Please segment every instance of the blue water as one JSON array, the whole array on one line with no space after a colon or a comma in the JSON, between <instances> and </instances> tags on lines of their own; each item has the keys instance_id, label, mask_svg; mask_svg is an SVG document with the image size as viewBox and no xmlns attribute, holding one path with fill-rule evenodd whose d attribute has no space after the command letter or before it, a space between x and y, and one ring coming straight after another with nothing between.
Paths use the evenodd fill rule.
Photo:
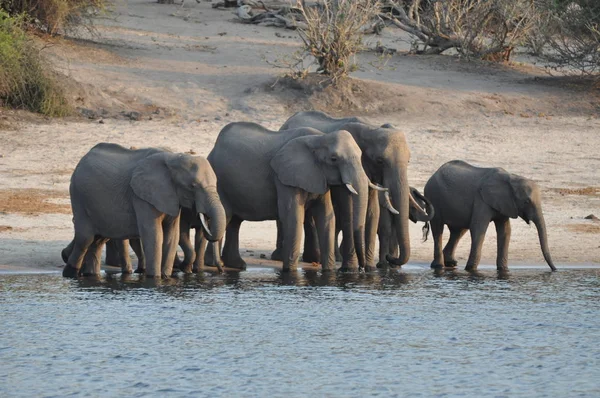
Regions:
<instances>
[{"instance_id":1,"label":"blue water","mask_svg":"<svg viewBox=\"0 0 600 398\"><path fill-rule=\"evenodd\" d=\"M462 271L447 271L437 274L426 268L415 267L405 270L366 274L326 275L306 270L284 276L273 269L257 268L220 275L207 273L155 282L136 275L128 277L105 275L98 279L67 280L56 274L0 274L0 397L34 397L98 396L222 397L244 396L277 397L453 396L472 397L600 397L600 269L572 269L551 273L545 268L517 269L501 276L491 269L472 274Z\"/></svg>"}]
</instances>

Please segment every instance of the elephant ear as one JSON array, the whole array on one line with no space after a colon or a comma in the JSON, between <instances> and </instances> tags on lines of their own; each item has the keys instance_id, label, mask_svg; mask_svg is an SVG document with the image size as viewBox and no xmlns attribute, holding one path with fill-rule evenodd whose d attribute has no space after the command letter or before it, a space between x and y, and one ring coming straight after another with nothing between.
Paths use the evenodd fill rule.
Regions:
<instances>
[{"instance_id":1,"label":"elephant ear","mask_svg":"<svg viewBox=\"0 0 600 398\"><path fill-rule=\"evenodd\" d=\"M505 170L499 170L487 174L480 188L480 192L484 202L497 211L507 217L514 218L518 218L518 210L514 194L510 180L510 176Z\"/></svg>"},{"instance_id":2,"label":"elephant ear","mask_svg":"<svg viewBox=\"0 0 600 398\"><path fill-rule=\"evenodd\" d=\"M310 193L323 194L327 192L328 186L326 178L324 173L317 162L317 158L303 136L290 141L277 151L270 163L278 178L285 185L300 188Z\"/></svg>"},{"instance_id":3,"label":"elephant ear","mask_svg":"<svg viewBox=\"0 0 600 398\"><path fill-rule=\"evenodd\" d=\"M165 162L165 153L159 153L147 157L139 161L132 174L130 185L136 195L143 200L149 203L159 211L175 218L179 214L180 206L175 185L172 180L171 173Z\"/></svg>"}]
</instances>

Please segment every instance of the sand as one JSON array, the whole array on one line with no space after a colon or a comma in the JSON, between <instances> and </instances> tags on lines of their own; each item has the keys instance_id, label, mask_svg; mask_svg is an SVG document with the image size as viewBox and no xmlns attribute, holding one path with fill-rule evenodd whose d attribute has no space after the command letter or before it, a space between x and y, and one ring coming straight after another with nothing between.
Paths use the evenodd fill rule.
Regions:
<instances>
[{"instance_id":1,"label":"sand","mask_svg":"<svg viewBox=\"0 0 600 398\"><path fill-rule=\"evenodd\" d=\"M537 181L542 189L551 251L557 266L600 265L600 221L584 218L592 213L600 217L600 107L598 92L564 79L550 78L534 60L521 54L513 64L468 63L453 56L408 56L408 38L396 29L386 28L382 37L368 37L371 48L378 40L399 52L386 60L371 50L359 55L360 69L353 73L353 85L338 93L327 90L308 93L305 87L292 87L277 77L286 71L268 64L300 48L295 31L237 23L231 10L214 10L208 2L186 2L184 7L139 1L118 2L112 13L96 19L96 36L83 35L78 39L48 39L49 45L45 50L68 80L73 102L84 110L85 117L48 120L20 112L0 111L4 128L0 128L0 270L57 270L63 266L59 251L71 240L73 232L68 193L70 174L80 158L97 142L112 142L127 146L164 146L174 150L207 156L221 128L233 121L253 121L275 130L297 110L318 109L337 115L361 115L376 123L392 123L406 133L412 155L409 171L410 184L422 190L429 176L446 161L459 158L481 166L499 166ZM276 233L274 221L243 223L241 231L241 253L253 264L274 265L260 257L273 251ZM534 226L513 219L509 266L544 263ZM428 264L432 258L433 242L421 242L421 224L411 224L412 264ZM494 226L489 227L481 264L495 264L496 245ZM470 240L467 234L460 244L456 255L462 268L468 255Z\"/></svg>"}]
</instances>

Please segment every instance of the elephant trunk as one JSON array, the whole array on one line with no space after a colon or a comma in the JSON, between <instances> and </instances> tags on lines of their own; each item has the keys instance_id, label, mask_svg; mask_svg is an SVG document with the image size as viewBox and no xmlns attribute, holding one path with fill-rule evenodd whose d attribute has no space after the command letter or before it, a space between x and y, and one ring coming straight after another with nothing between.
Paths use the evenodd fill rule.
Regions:
<instances>
[{"instance_id":1,"label":"elephant trunk","mask_svg":"<svg viewBox=\"0 0 600 398\"><path fill-rule=\"evenodd\" d=\"M397 215L392 215L393 223L393 228L395 228L399 247L399 257L395 258L387 254L386 259L389 263L398 266L406 264L410 257L410 240L408 223L409 219L409 203L410 193L408 181L406 165L399 165L390 172L384 172L384 186L389 189L393 207L401 214Z\"/></svg>"},{"instance_id":2,"label":"elephant trunk","mask_svg":"<svg viewBox=\"0 0 600 398\"><path fill-rule=\"evenodd\" d=\"M542 252L545 260L550 267L552 271L556 271L556 267L555 267L550 254L548 243L545 221L541 211L541 209L538 209L535 214L532 218L532 220L536 227L537 228L539 240Z\"/></svg>"},{"instance_id":3,"label":"elephant trunk","mask_svg":"<svg viewBox=\"0 0 600 398\"><path fill-rule=\"evenodd\" d=\"M409 218L414 222L429 222L433 218L434 214L434 208L431 202L423 195L419 191L415 189L411 189L410 204L414 208L414 212L410 210L410 214ZM420 204L415 199L415 197L425 204L425 208L422 208Z\"/></svg>"},{"instance_id":4,"label":"elephant trunk","mask_svg":"<svg viewBox=\"0 0 600 398\"><path fill-rule=\"evenodd\" d=\"M198 194L196 198L196 208L199 214L202 214L206 216L210 219L209 226L210 231L207 230L207 225L202 225L206 236L209 241L218 241L223 237L226 227L226 218L225 211L221 203L218 195L216 191L202 194Z\"/></svg>"},{"instance_id":5,"label":"elephant trunk","mask_svg":"<svg viewBox=\"0 0 600 398\"><path fill-rule=\"evenodd\" d=\"M352 195L352 224L354 245L358 261L359 268L364 268L366 262L365 235L365 229L367 213L369 193L369 180L359 160L354 166L351 173L343 173L342 177L344 184L350 184L356 189L356 194Z\"/></svg>"}]
</instances>

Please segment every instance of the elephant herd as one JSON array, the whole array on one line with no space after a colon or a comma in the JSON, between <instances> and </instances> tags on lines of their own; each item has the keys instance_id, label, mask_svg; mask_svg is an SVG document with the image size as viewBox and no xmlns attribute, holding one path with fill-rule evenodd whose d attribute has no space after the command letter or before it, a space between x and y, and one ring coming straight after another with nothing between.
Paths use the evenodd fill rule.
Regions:
<instances>
[{"instance_id":1,"label":"elephant herd","mask_svg":"<svg viewBox=\"0 0 600 398\"><path fill-rule=\"evenodd\" d=\"M242 122L230 123L221 130L207 159L155 148L131 150L115 144L99 143L78 162L71 179L70 192L75 236L62 253L65 277L99 274L102 247L107 244L107 264L121 266L124 273L132 273L129 255L129 244L139 258L137 271L152 277L169 277L175 266L188 274L208 264L244 269L246 265L239 252L239 229L243 221L277 220L277 245L271 259L282 261L284 271L297 267L304 234L303 261L320 263L323 271L335 271L336 261L341 261L341 271L363 270L369 271L383 265L402 266L410 259L409 221L430 223L434 242L433 267L456 267L454 252L459 239L469 230L473 241L466 269L477 269L486 228L493 220L498 234L497 269L506 269L510 227L509 218L521 218L536 225L545 261L555 270L549 251L538 186L532 181L497 168L478 168L461 161L451 161L441 166L428 181L423 194L409 186L407 172L410 154L405 135L390 124L375 126L355 117L337 119L320 112L297 112L276 132L254 123ZM450 240L442 250L442 235L445 224L450 228ZM176 254L178 244L183 249L184 259L179 261ZM194 245L190 239L190 228L197 228ZM375 254L377 236L379 240L378 263ZM339 231L343 234L339 250L337 244Z\"/></svg>"}]
</instances>

